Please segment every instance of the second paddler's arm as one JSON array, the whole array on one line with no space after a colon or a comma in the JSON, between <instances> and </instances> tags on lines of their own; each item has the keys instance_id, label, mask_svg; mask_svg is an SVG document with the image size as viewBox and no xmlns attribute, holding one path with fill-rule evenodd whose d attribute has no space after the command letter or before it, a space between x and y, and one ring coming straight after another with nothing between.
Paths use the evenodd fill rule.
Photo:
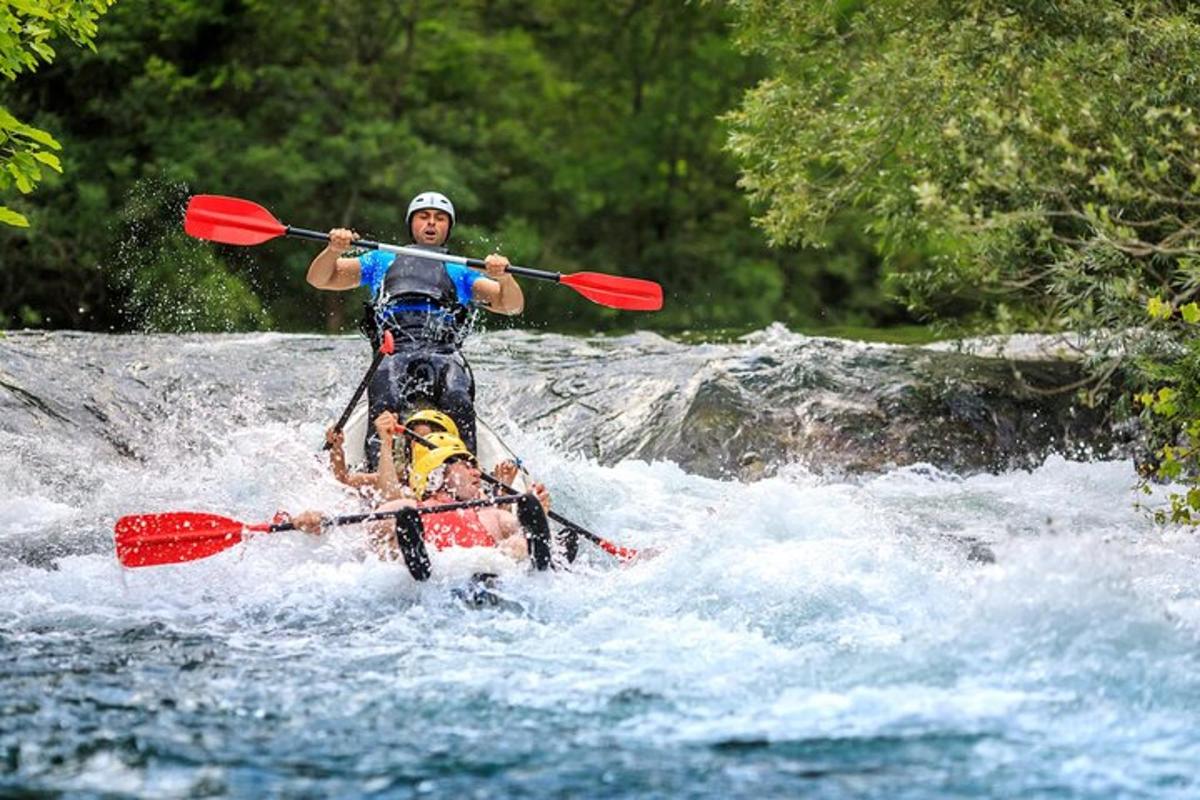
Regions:
<instances>
[{"instance_id":1,"label":"second paddler's arm","mask_svg":"<svg viewBox=\"0 0 1200 800\"><path fill-rule=\"evenodd\" d=\"M495 520L496 530L493 535L498 542L507 539L523 530L516 515L507 508L493 508L488 510ZM481 520L485 512L479 512Z\"/></svg>"},{"instance_id":2,"label":"second paddler's arm","mask_svg":"<svg viewBox=\"0 0 1200 800\"><path fill-rule=\"evenodd\" d=\"M374 487L378 481L375 473L350 472L345 462L344 446L344 433L330 428L326 433L326 440L329 444L330 462L332 473L337 481L353 488Z\"/></svg>"},{"instance_id":3,"label":"second paddler's arm","mask_svg":"<svg viewBox=\"0 0 1200 800\"><path fill-rule=\"evenodd\" d=\"M347 252L358 237L352 230L338 228L330 231L330 238L328 246L318 254L310 264L306 278L308 283L318 289L333 290L346 290L359 287L361 279L361 264L359 259L342 257L343 253Z\"/></svg>"},{"instance_id":4,"label":"second paddler's arm","mask_svg":"<svg viewBox=\"0 0 1200 800\"><path fill-rule=\"evenodd\" d=\"M396 531L396 519L381 519L368 524L367 533L368 545L377 556L383 560L393 561L401 558ZM409 500L397 500L385 503L377 508L377 512L392 511L407 507L412 507L416 505L415 501Z\"/></svg>"},{"instance_id":5,"label":"second paddler's arm","mask_svg":"<svg viewBox=\"0 0 1200 800\"><path fill-rule=\"evenodd\" d=\"M485 277L476 280L472 288L473 294L485 303L485 307L494 312L510 315L520 314L524 307L524 299L522 290L513 276L504 270L511 264L507 258L498 254L491 254L485 260Z\"/></svg>"},{"instance_id":6,"label":"second paddler's arm","mask_svg":"<svg viewBox=\"0 0 1200 800\"><path fill-rule=\"evenodd\" d=\"M390 437L385 444L381 441L379 456L379 467L375 477L375 488L384 499L395 499L403 496L402 488L395 467Z\"/></svg>"},{"instance_id":7,"label":"second paddler's arm","mask_svg":"<svg viewBox=\"0 0 1200 800\"><path fill-rule=\"evenodd\" d=\"M376 430L380 440L379 460L378 469L375 475L375 488L386 501L404 496L403 488L396 471L394 457L394 439L398 421L394 414L390 412L383 412L375 422Z\"/></svg>"}]
</instances>

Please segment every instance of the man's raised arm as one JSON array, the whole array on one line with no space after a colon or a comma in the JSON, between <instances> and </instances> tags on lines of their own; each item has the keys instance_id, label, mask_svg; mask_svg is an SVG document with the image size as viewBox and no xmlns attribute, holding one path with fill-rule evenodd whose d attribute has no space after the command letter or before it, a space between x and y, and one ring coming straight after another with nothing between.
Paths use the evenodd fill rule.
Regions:
<instances>
[{"instance_id":1,"label":"man's raised arm","mask_svg":"<svg viewBox=\"0 0 1200 800\"><path fill-rule=\"evenodd\" d=\"M361 279L361 265L358 259L341 257L351 246L357 235L351 230L338 228L330 231L330 238L328 246L316 256L310 265L306 276L308 283L318 289L333 290L349 290L359 286Z\"/></svg>"}]
</instances>

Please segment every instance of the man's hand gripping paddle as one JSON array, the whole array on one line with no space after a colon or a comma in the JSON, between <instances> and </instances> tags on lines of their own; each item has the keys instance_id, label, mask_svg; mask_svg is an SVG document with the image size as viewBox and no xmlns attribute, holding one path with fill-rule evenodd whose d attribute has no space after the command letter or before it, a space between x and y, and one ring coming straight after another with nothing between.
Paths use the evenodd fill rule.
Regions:
<instances>
[{"instance_id":1,"label":"man's hand gripping paddle","mask_svg":"<svg viewBox=\"0 0 1200 800\"><path fill-rule=\"evenodd\" d=\"M184 220L185 232L197 238L232 245L256 245L281 236L328 242L328 233L284 225L262 206L248 200L218 195L195 195L189 201ZM663 307L662 287L653 281L589 272L565 274L509 265L507 272L517 276L560 283L568 286L596 304L618 309L637 311L657 311ZM351 244L355 247L435 259L479 269L486 267L482 260L417 248L357 239Z\"/></svg>"}]
</instances>

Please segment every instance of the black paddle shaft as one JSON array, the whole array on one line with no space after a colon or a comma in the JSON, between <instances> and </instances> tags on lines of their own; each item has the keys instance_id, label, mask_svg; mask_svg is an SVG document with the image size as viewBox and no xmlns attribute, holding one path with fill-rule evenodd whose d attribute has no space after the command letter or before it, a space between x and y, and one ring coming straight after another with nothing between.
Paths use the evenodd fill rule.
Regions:
<instances>
[{"instance_id":1,"label":"black paddle shaft","mask_svg":"<svg viewBox=\"0 0 1200 800\"><path fill-rule=\"evenodd\" d=\"M376 353L369 368L354 393L350 401L344 410L334 428L335 433L342 431L352 412L365 391L371 379L380 366L385 355L384 349L382 346ZM322 449L329 450L333 445L327 440Z\"/></svg>"},{"instance_id":2,"label":"black paddle shaft","mask_svg":"<svg viewBox=\"0 0 1200 800\"><path fill-rule=\"evenodd\" d=\"M419 515L435 514L470 508L520 502L522 495L512 495L500 498L487 498L454 502L429 506L408 506L398 509L337 516L326 520L326 524L334 526L347 525L376 520L398 517L410 511L414 511ZM278 532L296 529L295 523L290 522L272 524L267 528L267 532Z\"/></svg>"}]
</instances>

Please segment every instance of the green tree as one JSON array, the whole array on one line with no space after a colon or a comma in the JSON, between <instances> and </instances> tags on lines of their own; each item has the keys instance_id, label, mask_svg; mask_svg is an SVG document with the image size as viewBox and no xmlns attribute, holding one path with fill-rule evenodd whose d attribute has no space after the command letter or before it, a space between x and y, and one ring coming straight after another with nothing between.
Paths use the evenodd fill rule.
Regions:
<instances>
[{"instance_id":1,"label":"green tree","mask_svg":"<svg viewBox=\"0 0 1200 800\"><path fill-rule=\"evenodd\" d=\"M1171 354L1192 335L1188 326L1145 325L1147 303L1155 297L1172 310L1184 307L1200 292L1200 119L1200 12L1194 4L1161 0L1132 3L1107 0L983 2L732 0L739 14L741 45L772 60L772 76L755 87L732 116L731 148L744 168L743 185L763 210L759 221L775 242L824 242L834 221L849 210L862 214L882 247L891 285L913 310L934 317L976 320L993 329L1071 329L1094 335L1092 398L1097 399L1120 369L1131 368L1136 383L1167 380L1190 386ZM1159 429L1159 447L1178 433ZM899 258L915 251L925 253L921 260Z\"/></svg>"},{"instance_id":2,"label":"green tree","mask_svg":"<svg viewBox=\"0 0 1200 800\"><path fill-rule=\"evenodd\" d=\"M59 0L55 2L39 2L35 0L6 0L0 3L0 74L9 81L15 80L19 74L36 71L40 63L48 64L56 57L51 42L59 36L66 36L80 46L91 47L97 32L96 20L105 13L115 0ZM0 193L6 193L14 187L23 194L29 194L42 181L44 168L62 173L61 163L56 153L62 146L46 131L21 121L0 103ZM26 215L0 204L0 224L22 227L29 225Z\"/></svg>"},{"instance_id":3,"label":"green tree","mask_svg":"<svg viewBox=\"0 0 1200 800\"><path fill-rule=\"evenodd\" d=\"M95 50L65 51L53 65L15 86L13 110L57 131L70 157L23 206L36 225L26 236L0 232L0 278L13 293L0 296L0 314L22 324L91 328L170 327L173 312L180 328L268 325L289 329L350 330L359 313L359 293L315 293L302 279L314 247L293 241L246 249L208 247L205 258L178 241L181 203L192 191L239 195L259 201L287 222L308 227L352 226L376 239L404 240L404 209L411 194L434 186L453 196L461 214L454 247L473 256L499 247L518 263L560 271L595 270L647 277L663 283L668 303L659 315L633 315L600 308L561 288L529 283L527 314L511 322L487 316L488 322L586 330L639 326L664 328L893 321L904 313L878 291L879 255L851 219L841 223L834 251L770 247L752 226L720 117L762 74L764 60L739 54L730 40L731 13L724 5L673 0L476 0L432 5L411 0L304 0L283 4L260 1L124 0L110 11ZM37 272L37 282L9 271L17 263ZM229 292L194 293L199 285L229 287ZM219 307L197 314L188 305L203 301Z\"/></svg>"}]
</instances>

